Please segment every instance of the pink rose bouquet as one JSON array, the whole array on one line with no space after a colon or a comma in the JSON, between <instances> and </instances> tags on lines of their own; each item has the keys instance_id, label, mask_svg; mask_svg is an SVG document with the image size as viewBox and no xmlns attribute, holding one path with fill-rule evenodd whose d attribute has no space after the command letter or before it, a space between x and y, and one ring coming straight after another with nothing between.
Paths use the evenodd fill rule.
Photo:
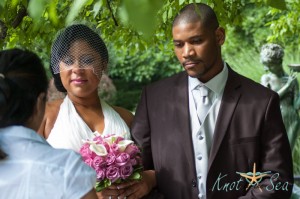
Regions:
<instances>
[{"instance_id":1,"label":"pink rose bouquet","mask_svg":"<svg viewBox=\"0 0 300 199\"><path fill-rule=\"evenodd\" d=\"M93 138L93 140L85 140L83 145L80 150L80 153L83 159L83 161L95 170L97 174L97 180L95 188L98 192L109 186L113 183L120 183L124 182L128 180L137 180L141 179L141 172L143 169L140 156L140 151L138 147L134 144L132 140L125 140L122 136L118 136L113 134L113 135L104 136L98 135Z\"/></svg>"}]
</instances>

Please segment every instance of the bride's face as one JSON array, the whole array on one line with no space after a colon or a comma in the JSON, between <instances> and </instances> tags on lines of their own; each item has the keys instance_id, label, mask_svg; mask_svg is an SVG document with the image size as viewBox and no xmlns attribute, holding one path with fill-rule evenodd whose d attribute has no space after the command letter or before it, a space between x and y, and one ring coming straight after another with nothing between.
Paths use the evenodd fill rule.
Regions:
<instances>
[{"instance_id":1,"label":"bride's face","mask_svg":"<svg viewBox=\"0 0 300 199\"><path fill-rule=\"evenodd\" d=\"M67 55L62 58L59 63L61 80L63 85L69 94L80 97L85 97L96 92L102 75L103 65L102 67L101 57L87 42L82 40L79 40L72 43L68 52Z\"/></svg>"}]
</instances>

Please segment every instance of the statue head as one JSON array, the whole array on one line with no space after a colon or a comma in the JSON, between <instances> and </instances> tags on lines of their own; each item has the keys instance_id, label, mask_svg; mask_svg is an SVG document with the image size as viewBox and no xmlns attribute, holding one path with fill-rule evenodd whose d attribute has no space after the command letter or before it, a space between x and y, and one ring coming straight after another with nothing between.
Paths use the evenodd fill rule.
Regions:
<instances>
[{"instance_id":1,"label":"statue head","mask_svg":"<svg viewBox=\"0 0 300 199\"><path fill-rule=\"evenodd\" d=\"M280 45L276 44L270 43L262 46L260 54L260 62L264 65L265 69L275 73L278 71L282 71L283 70L282 65L283 60L284 52L283 48Z\"/></svg>"}]
</instances>

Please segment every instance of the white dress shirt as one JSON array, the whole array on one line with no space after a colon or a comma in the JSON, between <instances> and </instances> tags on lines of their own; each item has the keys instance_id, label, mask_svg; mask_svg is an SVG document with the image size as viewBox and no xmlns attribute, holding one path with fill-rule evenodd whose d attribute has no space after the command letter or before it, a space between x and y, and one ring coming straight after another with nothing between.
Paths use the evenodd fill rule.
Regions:
<instances>
[{"instance_id":1,"label":"white dress shirt","mask_svg":"<svg viewBox=\"0 0 300 199\"><path fill-rule=\"evenodd\" d=\"M53 149L44 139L31 129L20 126L10 126L12 127L0 128L0 147L8 156L4 159L0 161L0 198L5 199L79 199L91 190L94 186L96 182L96 174L94 170L88 166L81 160L81 156L72 150L60 149Z\"/></svg>"},{"instance_id":2,"label":"white dress shirt","mask_svg":"<svg viewBox=\"0 0 300 199\"><path fill-rule=\"evenodd\" d=\"M214 131L223 93L228 76L228 69L224 61L224 66L222 71L216 76L209 81L204 84L196 78L189 77L189 103L190 123L192 132L192 136L195 158L197 178L199 193L198 197L201 199L206 199L206 179L208 171L208 160ZM204 85L211 90L208 97L212 104L203 123L201 124L198 118L197 111L196 112L197 102L201 99L196 99L193 94L193 90L199 85Z\"/></svg>"}]
</instances>

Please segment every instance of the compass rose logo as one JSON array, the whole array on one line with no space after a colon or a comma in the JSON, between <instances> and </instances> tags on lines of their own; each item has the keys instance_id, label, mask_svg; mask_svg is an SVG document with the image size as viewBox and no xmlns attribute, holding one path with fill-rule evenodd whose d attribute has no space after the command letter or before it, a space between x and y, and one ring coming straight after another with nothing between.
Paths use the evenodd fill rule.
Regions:
<instances>
[{"instance_id":1,"label":"compass rose logo","mask_svg":"<svg viewBox=\"0 0 300 199\"><path fill-rule=\"evenodd\" d=\"M246 189L247 191L251 185L253 187L258 187L262 193L262 190L260 186L259 185L259 184L263 178L263 177L270 176L268 175L272 172L271 171L263 172L256 172L256 163L254 163L253 167L253 171L251 172L244 173L240 172L236 172L236 173L245 178L248 183L249 183Z\"/></svg>"}]
</instances>

